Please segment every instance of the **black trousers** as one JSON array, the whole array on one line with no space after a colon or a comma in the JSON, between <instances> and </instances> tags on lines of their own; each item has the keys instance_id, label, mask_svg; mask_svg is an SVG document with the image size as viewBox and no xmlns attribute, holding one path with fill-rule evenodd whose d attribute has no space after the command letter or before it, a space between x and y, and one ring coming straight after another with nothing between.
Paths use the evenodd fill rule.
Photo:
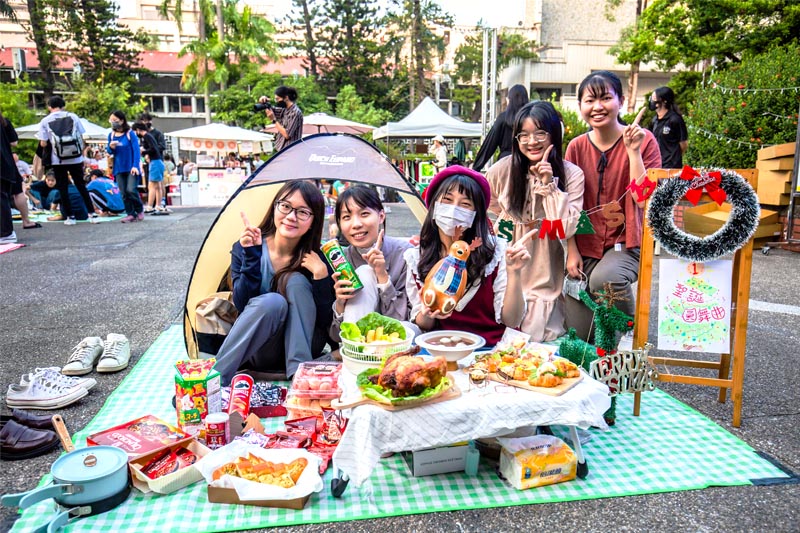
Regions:
<instances>
[{"instance_id":1,"label":"black trousers","mask_svg":"<svg viewBox=\"0 0 800 533\"><path fill-rule=\"evenodd\" d=\"M70 176L73 183L78 190L89 214L94 213L94 207L91 199L89 195L83 175L83 162L70 165L53 165L56 181L56 186L60 193L61 198L62 212L66 218L74 216L72 207L70 203L68 191L69 181Z\"/></svg>"},{"instance_id":2,"label":"black trousers","mask_svg":"<svg viewBox=\"0 0 800 533\"><path fill-rule=\"evenodd\" d=\"M10 235L14 231L11 211L11 200L12 196L11 192L13 183L11 182L0 178L0 237L5 237Z\"/></svg>"}]
</instances>

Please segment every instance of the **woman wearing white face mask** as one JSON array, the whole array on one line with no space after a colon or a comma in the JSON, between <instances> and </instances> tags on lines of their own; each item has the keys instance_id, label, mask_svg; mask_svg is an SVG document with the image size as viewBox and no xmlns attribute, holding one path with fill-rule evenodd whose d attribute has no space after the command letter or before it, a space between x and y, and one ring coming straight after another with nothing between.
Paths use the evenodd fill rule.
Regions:
<instances>
[{"instance_id":1,"label":"woman wearing white face mask","mask_svg":"<svg viewBox=\"0 0 800 533\"><path fill-rule=\"evenodd\" d=\"M375 311L383 315L403 321L408 317L408 299L405 293L406 267L402 253L411 246L408 241L384 235L385 215L384 207L377 192L364 186L352 186L342 191L337 200L334 213L337 226L350 245L345 250L345 256L355 269L364 287L356 291L352 289L351 282L340 278L339 273L334 273L336 300L334 304L334 316L329 333L334 340L339 340L339 331L342 322L356 322L368 313Z\"/></svg>"},{"instance_id":2,"label":"woman wearing white face mask","mask_svg":"<svg viewBox=\"0 0 800 533\"><path fill-rule=\"evenodd\" d=\"M405 252L404 257L408 265L406 289L411 307L410 320L423 330L444 329L465 331L483 336L489 346L499 342L506 327L518 327L525 313L525 303L520 280L520 270L530 257L525 247L506 247L506 243L490 233L487 209L491 199L490 185L481 173L459 166L451 166L436 175L427 189L426 201L429 211L420 231L420 245ZM483 242L471 252L466 264L467 290L453 312L446 314L431 310L422 304L420 294L424 281L437 262L448 255L450 246L460 234L460 239L470 243L477 237Z\"/></svg>"}]
</instances>

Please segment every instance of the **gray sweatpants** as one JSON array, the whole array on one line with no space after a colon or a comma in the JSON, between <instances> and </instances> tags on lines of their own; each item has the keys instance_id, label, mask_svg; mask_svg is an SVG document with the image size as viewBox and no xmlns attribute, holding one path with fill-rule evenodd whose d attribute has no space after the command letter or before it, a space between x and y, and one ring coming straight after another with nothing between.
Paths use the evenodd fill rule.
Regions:
<instances>
[{"instance_id":1,"label":"gray sweatpants","mask_svg":"<svg viewBox=\"0 0 800 533\"><path fill-rule=\"evenodd\" d=\"M635 316L635 295L632 290L632 284L637 281L638 275L640 251L639 247L628 250L624 248L618 252L612 248L606 251L601 259L589 258L583 258L583 270L588 278L587 290L594 299L594 292L603 289L605 283L610 282L614 290L622 293L628 300L616 303L616 307L630 316ZM578 337L592 343L594 335L592 320L593 313L584 303L566 295L566 328L575 327Z\"/></svg>"},{"instance_id":2,"label":"gray sweatpants","mask_svg":"<svg viewBox=\"0 0 800 533\"><path fill-rule=\"evenodd\" d=\"M286 298L277 293L268 293L252 298L240 314L219 350L215 367L220 373L222 385L228 385L235 374L244 365L254 370L270 372L282 372L285 368L287 376L292 377L301 362L310 361L320 353L325 344L325 335L315 334L316 308L309 280L299 273L292 273L287 283Z\"/></svg>"}]
</instances>

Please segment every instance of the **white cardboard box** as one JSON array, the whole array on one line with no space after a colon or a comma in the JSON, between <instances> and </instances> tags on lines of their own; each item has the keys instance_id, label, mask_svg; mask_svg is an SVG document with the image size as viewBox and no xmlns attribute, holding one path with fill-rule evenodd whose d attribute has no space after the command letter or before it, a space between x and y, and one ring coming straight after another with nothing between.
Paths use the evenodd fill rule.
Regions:
<instances>
[{"instance_id":1,"label":"white cardboard box","mask_svg":"<svg viewBox=\"0 0 800 533\"><path fill-rule=\"evenodd\" d=\"M410 469L413 476L418 477L453 472L464 471L466 462L466 458L468 447L467 443L462 443L454 445L442 447L432 448L409 452L404 452L404 457Z\"/></svg>"}]
</instances>

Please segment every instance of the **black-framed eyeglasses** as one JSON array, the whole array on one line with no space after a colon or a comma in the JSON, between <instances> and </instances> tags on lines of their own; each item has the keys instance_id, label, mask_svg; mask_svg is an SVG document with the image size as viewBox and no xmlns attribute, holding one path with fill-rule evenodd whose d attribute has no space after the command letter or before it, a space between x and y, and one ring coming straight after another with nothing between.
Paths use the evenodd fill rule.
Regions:
<instances>
[{"instance_id":1,"label":"black-framed eyeglasses","mask_svg":"<svg viewBox=\"0 0 800 533\"><path fill-rule=\"evenodd\" d=\"M294 211L297 219L300 221L306 221L310 219L313 215L312 211L306 208L302 207L297 208L293 207L290 203L283 201L278 201L275 206L277 211L285 215L288 215Z\"/></svg>"},{"instance_id":2,"label":"black-framed eyeglasses","mask_svg":"<svg viewBox=\"0 0 800 533\"><path fill-rule=\"evenodd\" d=\"M516 136L516 140L521 144L527 144L533 140L540 143L547 141L550 135L549 132L543 131L537 131L532 134L525 132L520 133Z\"/></svg>"}]
</instances>

